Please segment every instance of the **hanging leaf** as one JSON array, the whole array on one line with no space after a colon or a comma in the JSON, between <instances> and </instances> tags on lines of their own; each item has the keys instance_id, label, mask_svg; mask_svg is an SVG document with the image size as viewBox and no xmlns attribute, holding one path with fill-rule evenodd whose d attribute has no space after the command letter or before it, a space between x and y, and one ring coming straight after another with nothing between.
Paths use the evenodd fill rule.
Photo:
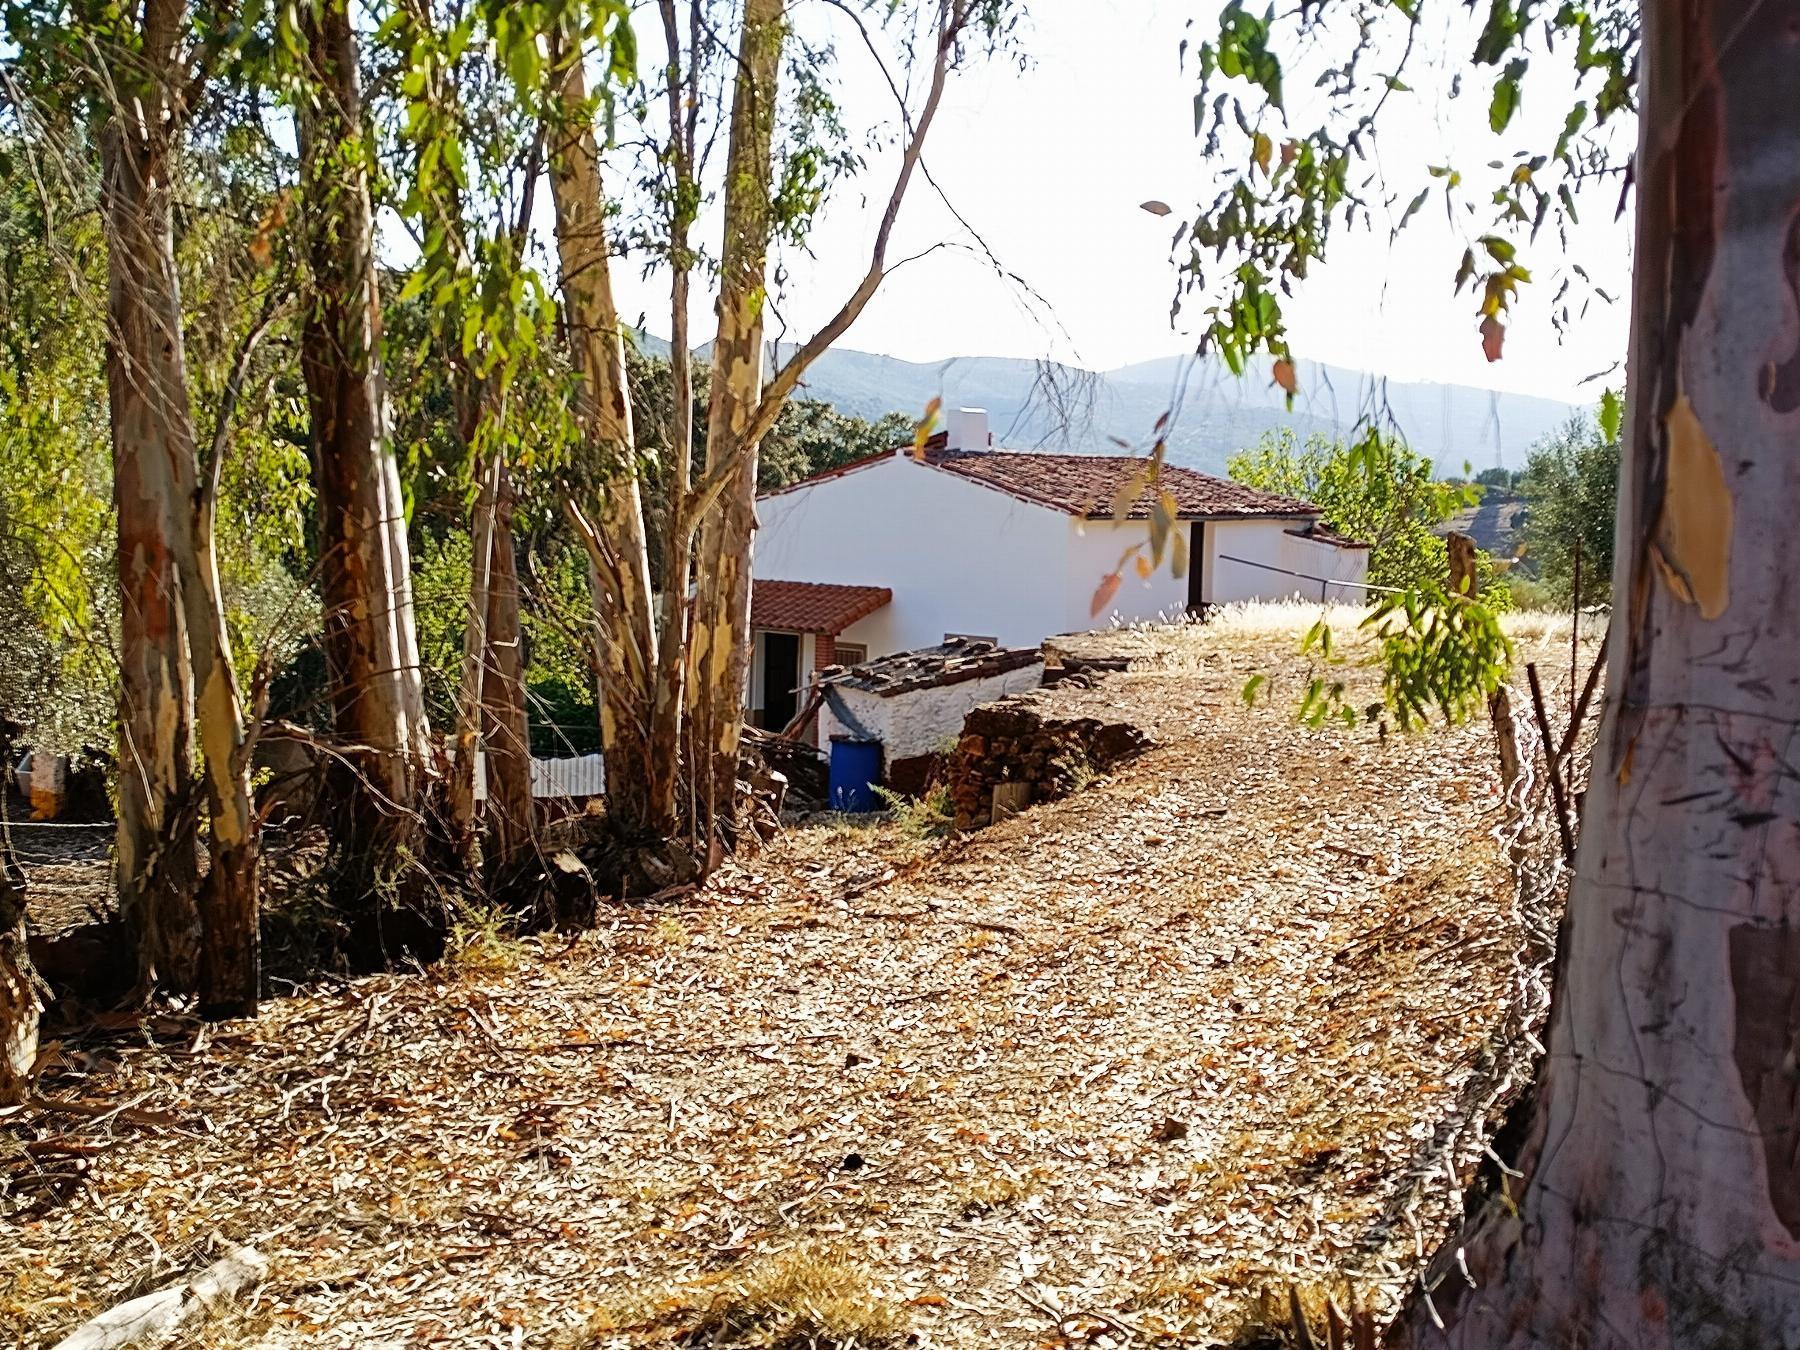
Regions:
<instances>
[{"instance_id":1,"label":"hanging leaf","mask_svg":"<svg viewBox=\"0 0 1800 1350\"><path fill-rule=\"evenodd\" d=\"M1598 417L1599 428L1607 444L1616 444L1621 436L1624 407L1620 393L1610 388L1602 393Z\"/></svg>"},{"instance_id":2,"label":"hanging leaf","mask_svg":"<svg viewBox=\"0 0 1800 1350\"><path fill-rule=\"evenodd\" d=\"M1489 315L1481 322L1480 329L1484 354L1488 362L1492 363L1501 360L1506 328L1494 315Z\"/></svg>"},{"instance_id":3,"label":"hanging leaf","mask_svg":"<svg viewBox=\"0 0 1800 1350\"><path fill-rule=\"evenodd\" d=\"M1265 176L1270 175L1274 147L1272 139L1265 133L1258 132L1254 135L1252 157L1254 162L1263 172Z\"/></svg>"},{"instance_id":4,"label":"hanging leaf","mask_svg":"<svg viewBox=\"0 0 1800 1350\"><path fill-rule=\"evenodd\" d=\"M1136 572L1141 579L1148 580L1152 575L1154 567L1150 559L1140 553L1135 559L1134 563Z\"/></svg>"},{"instance_id":5,"label":"hanging leaf","mask_svg":"<svg viewBox=\"0 0 1800 1350\"><path fill-rule=\"evenodd\" d=\"M1272 381L1291 396L1297 392L1297 375L1293 363L1285 358L1274 361L1272 368Z\"/></svg>"},{"instance_id":6,"label":"hanging leaf","mask_svg":"<svg viewBox=\"0 0 1800 1350\"><path fill-rule=\"evenodd\" d=\"M1490 129L1497 134L1504 132L1518 108L1521 95L1520 86L1528 64L1524 58L1518 58L1509 62L1496 82L1490 104L1489 115Z\"/></svg>"},{"instance_id":7,"label":"hanging leaf","mask_svg":"<svg viewBox=\"0 0 1800 1350\"><path fill-rule=\"evenodd\" d=\"M1102 578L1093 595L1090 608L1090 617L1098 617L1111 603L1117 594L1122 582L1122 575L1116 571L1107 574Z\"/></svg>"},{"instance_id":8,"label":"hanging leaf","mask_svg":"<svg viewBox=\"0 0 1800 1350\"><path fill-rule=\"evenodd\" d=\"M1140 203L1140 209L1155 216L1162 217L1171 214L1171 208L1161 200L1151 199Z\"/></svg>"},{"instance_id":9,"label":"hanging leaf","mask_svg":"<svg viewBox=\"0 0 1800 1350\"><path fill-rule=\"evenodd\" d=\"M1127 518L1147 485L1150 470L1146 467L1132 471L1114 492L1110 505L1112 517L1117 521Z\"/></svg>"}]
</instances>

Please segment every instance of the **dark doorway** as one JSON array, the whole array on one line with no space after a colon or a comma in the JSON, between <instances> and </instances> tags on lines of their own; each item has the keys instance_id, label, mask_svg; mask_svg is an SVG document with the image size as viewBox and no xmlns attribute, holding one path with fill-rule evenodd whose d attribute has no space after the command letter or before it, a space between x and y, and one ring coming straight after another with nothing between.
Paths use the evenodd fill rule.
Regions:
<instances>
[{"instance_id":1,"label":"dark doorway","mask_svg":"<svg viewBox=\"0 0 1800 1350\"><path fill-rule=\"evenodd\" d=\"M1205 576L1205 521L1194 521L1191 526L1188 554L1188 583L1187 612L1193 617L1204 618L1206 607L1204 598Z\"/></svg>"},{"instance_id":2,"label":"dark doorway","mask_svg":"<svg viewBox=\"0 0 1800 1350\"><path fill-rule=\"evenodd\" d=\"M797 687L799 683L801 639L798 634L766 632L764 638L763 695L763 729L779 732L792 721L798 710Z\"/></svg>"}]
</instances>

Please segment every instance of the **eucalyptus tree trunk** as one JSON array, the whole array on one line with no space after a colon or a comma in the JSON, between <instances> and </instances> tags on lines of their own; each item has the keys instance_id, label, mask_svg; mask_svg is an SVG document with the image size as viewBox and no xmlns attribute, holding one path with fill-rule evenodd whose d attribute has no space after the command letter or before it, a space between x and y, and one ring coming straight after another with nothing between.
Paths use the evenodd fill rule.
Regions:
<instances>
[{"instance_id":1,"label":"eucalyptus tree trunk","mask_svg":"<svg viewBox=\"0 0 1800 1350\"><path fill-rule=\"evenodd\" d=\"M488 649L488 629L495 490L500 461L494 454L486 467L477 466L478 493L471 517L470 589L466 612L457 717L447 789L448 811L467 866L472 869L479 857L476 792L477 761L482 757L482 725ZM486 766L491 790L491 763ZM470 418L458 417L465 426Z\"/></svg>"},{"instance_id":2,"label":"eucalyptus tree trunk","mask_svg":"<svg viewBox=\"0 0 1800 1350\"><path fill-rule=\"evenodd\" d=\"M659 650L652 704L649 756L653 764L686 765L692 762L686 717L694 527L690 517L694 405L689 311L694 254L690 237L700 195L695 189L699 87L704 66L700 0L691 0L685 62L675 0L658 0L668 57L665 82L669 122L669 156L674 182L668 205L670 287L670 403L667 481L663 517L663 588L658 618ZM683 817L678 798L682 775L674 771L658 778L656 810L673 822ZM697 823L688 819L691 834L698 839Z\"/></svg>"},{"instance_id":3,"label":"eucalyptus tree trunk","mask_svg":"<svg viewBox=\"0 0 1800 1350\"><path fill-rule=\"evenodd\" d=\"M141 969L158 984L186 992L198 986L203 1009L217 1016L254 1012L258 994L257 831L250 795L248 739L227 636L212 544L214 484L199 486L193 420L187 389L180 292L174 258L171 179L173 142L186 117L180 94L189 76L173 62L186 37L183 0L149 0L143 11L141 49L119 56L112 83L121 102L103 132L103 210L108 246L109 327L108 376L120 551L122 692L119 851L121 910L138 941ZM195 902L195 831L192 717L197 689L211 862Z\"/></svg>"},{"instance_id":4,"label":"eucalyptus tree trunk","mask_svg":"<svg viewBox=\"0 0 1800 1350\"><path fill-rule=\"evenodd\" d=\"M14 882L12 860L0 845L0 1105L17 1104L27 1097L37 1055L40 1012L39 982L28 951L24 894Z\"/></svg>"},{"instance_id":5,"label":"eucalyptus tree trunk","mask_svg":"<svg viewBox=\"0 0 1800 1350\"><path fill-rule=\"evenodd\" d=\"M1800 829L1800 789L1792 765L1800 721L1800 553L1791 541L1800 500L1800 143L1792 93L1800 81L1799 8L1753 0L1653 1L1645 7L1629 424L1622 470L1608 707L1597 744L1547 1046L1511 1195L1490 1200L1440 1262L1432 1299L1445 1327L1415 1305L1396 1328L1396 1344L1472 1347L1580 1346L1586 1349L1800 1345Z\"/></svg>"},{"instance_id":6,"label":"eucalyptus tree trunk","mask_svg":"<svg viewBox=\"0 0 1800 1350\"><path fill-rule=\"evenodd\" d=\"M178 285L173 263L168 116L153 116L132 125L115 116L102 131L103 212L108 242L108 379L120 598L117 877L121 917L134 944L143 986L188 993L198 987L202 936L195 891L197 876L193 803L193 689L181 574L173 541L178 525L176 459L192 455L192 430L180 353ZM162 31L172 43L180 12L163 0L145 11L146 33ZM138 82L166 98L168 81L151 78Z\"/></svg>"},{"instance_id":7,"label":"eucalyptus tree trunk","mask_svg":"<svg viewBox=\"0 0 1800 1350\"><path fill-rule=\"evenodd\" d=\"M495 472L495 499L490 523L484 670L482 684L482 740L486 751L489 864L502 876L528 853L534 834L529 725L527 712L514 520L517 495L503 457Z\"/></svg>"},{"instance_id":8,"label":"eucalyptus tree trunk","mask_svg":"<svg viewBox=\"0 0 1800 1350\"><path fill-rule=\"evenodd\" d=\"M677 831L673 811L678 764L660 761L652 752L651 725L658 651L622 329L613 293L598 146L591 123L579 51L558 62L556 95L559 117L549 130L550 170L566 329L580 383L576 413L584 438L603 462L608 484L593 520L571 499L566 508L589 553L598 628L599 703L609 819L622 838L666 839Z\"/></svg>"},{"instance_id":9,"label":"eucalyptus tree trunk","mask_svg":"<svg viewBox=\"0 0 1800 1350\"><path fill-rule=\"evenodd\" d=\"M692 738L704 837L711 846L735 843L737 765L751 647L749 621L758 445L749 428L763 401L763 344L768 252L772 225L772 133L776 115L780 55L785 35L784 0L746 0L738 57L726 173L718 330L713 349L708 414L707 469L729 475L702 527L698 552L694 628L706 641L692 644L688 679L693 720Z\"/></svg>"},{"instance_id":10,"label":"eucalyptus tree trunk","mask_svg":"<svg viewBox=\"0 0 1800 1350\"><path fill-rule=\"evenodd\" d=\"M320 514L321 576L336 728L356 766L356 782L344 785L345 843L378 861L416 838L429 749L413 604L403 496L390 436L380 348L382 327L369 182L369 156L355 40L346 0L323 0L300 9L309 87L298 118L311 285L302 353Z\"/></svg>"}]
</instances>

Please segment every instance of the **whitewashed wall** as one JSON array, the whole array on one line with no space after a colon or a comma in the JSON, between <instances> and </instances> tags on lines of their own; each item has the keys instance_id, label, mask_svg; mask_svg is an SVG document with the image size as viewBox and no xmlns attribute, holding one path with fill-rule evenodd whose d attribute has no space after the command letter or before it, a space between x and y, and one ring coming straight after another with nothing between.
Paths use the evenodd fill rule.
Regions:
<instances>
[{"instance_id":1,"label":"whitewashed wall","mask_svg":"<svg viewBox=\"0 0 1800 1350\"><path fill-rule=\"evenodd\" d=\"M1032 646L1069 625L1064 563L1070 520L1061 513L1026 503L902 456L891 456L875 464L759 501L754 560L756 578L888 586L895 593L892 603L844 631L841 641L867 644L870 657L939 644L948 632L990 637L1003 646Z\"/></svg>"},{"instance_id":2,"label":"whitewashed wall","mask_svg":"<svg viewBox=\"0 0 1800 1350\"><path fill-rule=\"evenodd\" d=\"M1066 612L1059 632L1083 631L1119 623L1180 617L1187 611L1188 577L1174 577L1168 555L1148 579L1139 577L1132 563L1127 562L1118 591L1108 609L1096 617L1091 612L1093 596L1103 577L1118 568L1123 551L1135 544L1143 544L1146 558L1149 551L1149 529L1147 521L1088 521L1069 519L1070 539L1065 577ZM1178 528L1186 534L1191 528L1190 522L1180 522Z\"/></svg>"},{"instance_id":3,"label":"whitewashed wall","mask_svg":"<svg viewBox=\"0 0 1800 1350\"><path fill-rule=\"evenodd\" d=\"M840 685L834 691L862 728L882 741L888 761L934 752L947 738L957 736L970 709L1009 694L1037 687L1042 681L1043 663L1034 664L980 679L885 697ZM828 746L833 734L858 734L838 719L828 701L821 712L821 746Z\"/></svg>"},{"instance_id":4,"label":"whitewashed wall","mask_svg":"<svg viewBox=\"0 0 1800 1350\"><path fill-rule=\"evenodd\" d=\"M1329 583L1305 581L1295 583L1308 599L1323 597L1327 601L1362 605L1369 594L1359 585L1330 584L1339 582L1360 583L1366 580L1369 552L1365 549L1346 549L1314 539L1298 537L1290 534L1283 537L1283 566L1303 575L1329 579Z\"/></svg>"},{"instance_id":5,"label":"whitewashed wall","mask_svg":"<svg viewBox=\"0 0 1800 1350\"><path fill-rule=\"evenodd\" d=\"M1189 581L1171 575L1168 560L1145 580L1128 564L1109 609L1096 617L1089 612L1096 588L1130 545L1147 540L1146 522L1085 521L1027 503L900 455L759 502L753 574L758 578L888 586L895 596L889 605L846 629L840 641L866 644L870 657L936 645L949 633L986 637L1006 646L1034 646L1050 635L1185 613ZM1288 535L1303 519L1206 522L1202 599L1212 603L1318 595L1320 585L1287 574L1296 572L1346 581L1362 580L1368 555ZM1361 600L1360 590L1334 585L1332 599Z\"/></svg>"},{"instance_id":6,"label":"whitewashed wall","mask_svg":"<svg viewBox=\"0 0 1800 1350\"><path fill-rule=\"evenodd\" d=\"M1332 578L1336 581L1361 581L1366 573L1367 550L1347 550L1287 533L1299 523L1292 520L1209 521L1206 531L1207 570L1204 597L1210 603L1300 597L1319 600L1322 584L1292 575ZM1330 598L1360 604L1364 592L1349 586L1329 586Z\"/></svg>"}]
</instances>

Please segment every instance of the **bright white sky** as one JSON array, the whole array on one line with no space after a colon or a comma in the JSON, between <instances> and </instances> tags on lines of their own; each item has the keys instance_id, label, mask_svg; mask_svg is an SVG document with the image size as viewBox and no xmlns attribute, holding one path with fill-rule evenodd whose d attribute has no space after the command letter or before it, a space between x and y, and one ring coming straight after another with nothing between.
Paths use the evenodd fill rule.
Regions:
<instances>
[{"instance_id":1,"label":"bright white sky","mask_svg":"<svg viewBox=\"0 0 1800 1350\"><path fill-rule=\"evenodd\" d=\"M898 271L841 345L922 362L961 355L1052 357L1099 369L1192 350L1191 338L1168 322L1177 275L1168 250L1176 222L1205 189L1199 143L1192 133L1194 76L1179 69L1179 45L1193 15L1197 42L1215 0L1034 0L1024 40L1032 65L997 62L960 74L928 142L925 161L949 198L1000 258L1050 302L1056 323L1042 323L978 255L945 249ZM1615 183L1582 197L1583 224L1573 255L1619 303L1598 303L1560 342L1547 319L1564 260L1550 233L1521 257L1538 279L1522 296L1501 363L1483 359L1470 295L1452 297L1450 282L1465 244L1488 224L1485 213L1453 231L1438 199L1427 205L1391 250L1385 232L1342 235L1288 310L1296 354L1395 377L1465 384L1586 402L1601 388L1582 379L1624 359L1630 218L1614 223ZM1472 171L1507 152L1486 128L1487 91L1479 76L1465 74L1463 98L1448 101L1441 52L1468 51L1463 5L1440 5L1446 25L1422 45L1441 54L1438 70L1417 59L1406 77L1417 93L1394 95L1378 149L1403 204L1422 183L1423 166L1452 160ZM811 237L811 256L786 256L790 275L780 307L794 337L809 332L834 309L859 276L891 175L891 160L879 159L836 195ZM858 43L839 31L841 99L853 127L891 118L892 101ZM967 239L928 185L919 182L906 203L892 256L905 256L942 239ZM1506 142L1550 147L1568 104L1567 93L1533 84ZM621 312L666 333L666 282L620 268ZM646 70L656 58L652 15L640 19ZM1159 220L1137 205L1155 197L1177 213ZM697 341L708 333L707 301L693 315ZM801 22L830 23L830 12L815 4ZM1290 98L1304 98L1309 80L1289 79Z\"/></svg>"}]
</instances>

